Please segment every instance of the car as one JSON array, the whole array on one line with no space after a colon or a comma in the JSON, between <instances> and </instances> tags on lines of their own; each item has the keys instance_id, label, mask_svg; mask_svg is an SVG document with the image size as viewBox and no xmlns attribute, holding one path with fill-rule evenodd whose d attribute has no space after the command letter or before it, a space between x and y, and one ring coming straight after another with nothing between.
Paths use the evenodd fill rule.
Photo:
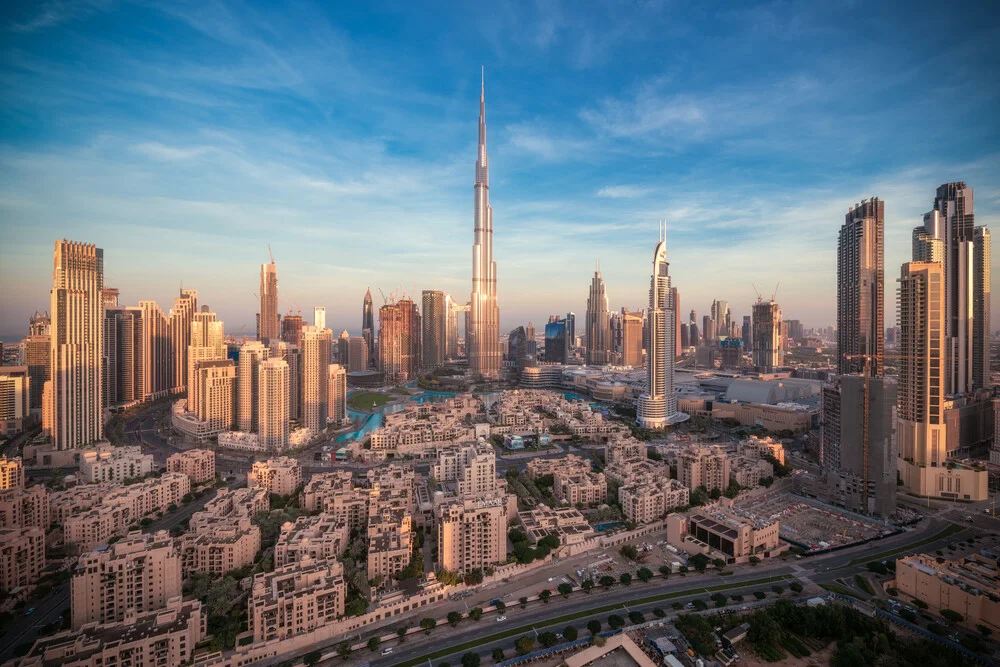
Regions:
<instances>
[{"instance_id":1,"label":"car","mask_svg":"<svg viewBox=\"0 0 1000 667\"><path fill-rule=\"evenodd\" d=\"M496 622L503 622L507 620L507 618L505 615L501 615L496 618Z\"/></svg>"},{"instance_id":2,"label":"car","mask_svg":"<svg viewBox=\"0 0 1000 667\"><path fill-rule=\"evenodd\" d=\"M968 515L967 514L964 518L965 521L971 523L973 522L973 520L972 516Z\"/></svg>"},{"instance_id":3,"label":"car","mask_svg":"<svg viewBox=\"0 0 1000 667\"><path fill-rule=\"evenodd\" d=\"M900 614L900 612L898 608L893 608L892 610L892 614L899 616Z\"/></svg>"},{"instance_id":4,"label":"car","mask_svg":"<svg viewBox=\"0 0 1000 667\"><path fill-rule=\"evenodd\" d=\"M560 633L556 633L556 638L558 639L562 639L563 637L564 636Z\"/></svg>"},{"instance_id":5,"label":"car","mask_svg":"<svg viewBox=\"0 0 1000 667\"><path fill-rule=\"evenodd\" d=\"M382 650L381 654L382 656L386 656L392 654L393 650L393 648L391 647L387 647Z\"/></svg>"},{"instance_id":6,"label":"car","mask_svg":"<svg viewBox=\"0 0 1000 667\"><path fill-rule=\"evenodd\" d=\"M33 607L26 610L25 615L25 616L29 616L35 612L35 608Z\"/></svg>"},{"instance_id":7,"label":"car","mask_svg":"<svg viewBox=\"0 0 1000 667\"><path fill-rule=\"evenodd\" d=\"M690 602L686 604L685 607L689 609L694 607L694 604Z\"/></svg>"},{"instance_id":8,"label":"car","mask_svg":"<svg viewBox=\"0 0 1000 667\"><path fill-rule=\"evenodd\" d=\"M955 643L961 643L960 639L957 635L953 634L946 636L948 637L946 638Z\"/></svg>"},{"instance_id":9,"label":"car","mask_svg":"<svg viewBox=\"0 0 1000 667\"><path fill-rule=\"evenodd\" d=\"M912 606L908 605L904 606L904 608L905 610L916 613L916 611Z\"/></svg>"}]
</instances>

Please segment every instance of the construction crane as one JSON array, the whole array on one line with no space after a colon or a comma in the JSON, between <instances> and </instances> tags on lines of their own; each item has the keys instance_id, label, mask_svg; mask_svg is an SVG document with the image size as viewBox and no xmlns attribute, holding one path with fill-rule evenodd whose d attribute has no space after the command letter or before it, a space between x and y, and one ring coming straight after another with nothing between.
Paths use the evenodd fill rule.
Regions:
<instances>
[{"instance_id":1,"label":"construction crane","mask_svg":"<svg viewBox=\"0 0 1000 667\"><path fill-rule=\"evenodd\" d=\"M772 294L771 299L772 303L775 300L778 290L780 287L780 282L779 280L774 291Z\"/></svg>"},{"instance_id":2,"label":"construction crane","mask_svg":"<svg viewBox=\"0 0 1000 667\"><path fill-rule=\"evenodd\" d=\"M274 260L273 255L270 244L267 245L271 264L274 264Z\"/></svg>"}]
</instances>

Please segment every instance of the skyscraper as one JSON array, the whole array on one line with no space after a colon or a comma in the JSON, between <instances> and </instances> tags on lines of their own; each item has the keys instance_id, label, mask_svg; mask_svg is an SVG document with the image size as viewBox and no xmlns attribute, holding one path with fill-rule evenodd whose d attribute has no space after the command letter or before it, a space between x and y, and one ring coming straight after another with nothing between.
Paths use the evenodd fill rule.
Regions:
<instances>
[{"instance_id":1,"label":"skyscraper","mask_svg":"<svg viewBox=\"0 0 1000 667\"><path fill-rule=\"evenodd\" d=\"M189 382L188 363L188 350L191 339L191 324L193 315L197 312L198 304L197 290L185 289L181 288L179 295L174 301L173 306L169 312L169 331L172 361L171 368L173 376L169 388L173 392L182 392L186 390Z\"/></svg>"},{"instance_id":2,"label":"skyscraper","mask_svg":"<svg viewBox=\"0 0 1000 667\"><path fill-rule=\"evenodd\" d=\"M377 359L377 352L375 346L375 329L372 298L370 288L367 287L363 303L362 328L362 336L366 339L369 356L369 364L374 367Z\"/></svg>"},{"instance_id":3,"label":"skyscraper","mask_svg":"<svg viewBox=\"0 0 1000 667\"><path fill-rule=\"evenodd\" d=\"M314 326L321 328L326 328L326 316L325 307L319 306L314 307Z\"/></svg>"},{"instance_id":4,"label":"skyscraper","mask_svg":"<svg viewBox=\"0 0 1000 667\"><path fill-rule=\"evenodd\" d=\"M499 378L501 359L499 339L499 311L497 301L497 268L493 256L493 227L492 208L489 203L489 175L486 145L485 92L483 83L480 102L478 153L474 191L474 237L472 267L472 287L466 345L468 353L470 374L494 380Z\"/></svg>"},{"instance_id":5,"label":"skyscraper","mask_svg":"<svg viewBox=\"0 0 1000 667\"><path fill-rule=\"evenodd\" d=\"M976 227L974 231L973 278L973 371L972 384L975 389L989 389L991 376L990 367L991 289L991 236L988 227Z\"/></svg>"},{"instance_id":6,"label":"skyscraper","mask_svg":"<svg viewBox=\"0 0 1000 667\"><path fill-rule=\"evenodd\" d=\"M535 358L537 355L537 350L536 331L533 324L530 320L525 330L527 342L527 354Z\"/></svg>"},{"instance_id":7,"label":"skyscraper","mask_svg":"<svg viewBox=\"0 0 1000 667\"><path fill-rule=\"evenodd\" d=\"M729 336L726 319L727 312L729 311L728 302L723 300L714 300L711 309L711 316L715 328L714 330L713 339L717 340Z\"/></svg>"},{"instance_id":8,"label":"skyscraper","mask_svg":"<svg viewBox=\"0 0 1000 667\"><path fill-rule=\"evenodd\" d=\"M625 311L622 316L622 365L640 369L643 363L642 355L643 347L643 318L641 312L631 312Z\"/></svg>"},{"instance_id":9,"label":"skyscraper","mask_svg":"<svg viewBox=\"0 0 1000 667\"><path fill-rule=\"evenodd\" d=\"M276 267L272 256L270 264L261 264L259 293L260 299L260 308L257 338L266 344L272 339L278 339L280 335L279 313L278 306L278 283Z\"/></svg>"},{"instance_id":10,"label":"skyscraper","mask_svg":"<svg viewBox=\"0 0 1000 667\"><path fill-rule=\"evenodd\" d=\"M567 320L560 318L555 318L547 323L545 327L545 342L544 347L545 361L551 363L566 363L568 354L569 346L567 328Z\"/></svg>"},{"instance_id":11,"label":"skyscraper","mask_svg":"<svg viewBox=\"0 0 1000 667\"><path fill-rule=\"evenodd\" d=\"M289 431L289 369L287 363L279 358L269 358L259 364L259 389L258 396L259 442L266 452L283 452L288 447Z\"/></svg>"},{"instance_id":12,"label":"skyscraper","mask_svg":"<svg viewBox=\"0 0 1000 667\"><path fill-rule=\"evenodd\" d=\"M188 411L195 413L200 402L199 393L201 389L198 379L198 367L200 363L210 361L226 359L226 348L224 332L224 324L221 320L217 320L216 314L210 311L208 306L202 306L200 312L194 313L191 319L190 328L190 339L187 355L188 378L187 382L188 392Z\"/></svg>"},{"instance_id":13,"label":"skyscraper","mask_svg":"<svg viewBox=\"0 0 1000 667\"><path fill-rule=\"evenodd\" d=\"M448 322L449 312L447 298L441 290L423 290L422 295L422 345L423 367L429 369L436 368L442 366L447 358L447 348Z\"/></svg>"},{"instance_id":14,"label":"skyscraper","mask_svg":"<svg viewBox=\"0 0 1000 667\"><path fill-rule=\"evenodd\" d=\"M850 209L839 232L837 274L837 310L838 374L861 373L867 367L872 376L881 376L883 371L884 333L884 203L877 198L864 201ZM873 355L868 366L860 355Z\"/></svg>"},{"instance_id":15,"label":"skyscraper","mask_svg":"<svg viewBox=\"0 0 1000 667\"><path fill-rule=\"evenodd\" d=\"M288 366L289 382L289 420L299 420L301 416L302 359L300 346L281 341L272 340L270 346L270 358L278 358L284 360Z\"/></svg>"},{"instance_id":16,"label":"skyscraper","mask_svg":"<svg viewBox=\"0 0 1000 667\"><path fill-rule=\"evenodd\" d=\"M759 373L771 373L781 366L783 361L783 346L780 333L782 321L780 308L774 300L764 301L760 298L752 307L753 348L752 353L753 364Z\"/></svg>"},{"instance_id":17,"label":"skyscraper","mask_svg":"<svg viewBox=\"0 0 1000 667\"><path fill-rule=\"evenodd\" d=\"M682 416L676 411L677 400L674 388L675 311L673 307L668 263L666 259L665 231L661 228L660 239L654 251L649 297L648 323L649 327L649 343L647 349L647 366L648 388L637 400L637 421L643 428L660 428L675 421Z\"/></svg>"},{"instance_id":18,"label":"skyscraper","mask_svg":"<svg viewBox=\"0 0 1000 667\"><path fill-rule=\"evenodd\" d=\"M50 311L52 315L50 361L51 365L50 396L47 421L51 426L52 445L59 450L75 449L99 440L103 437L102 402L103 311L102 299L103 279L103 250L91 244L60 240L55 243L54 256L53 289L50 294Z\"/></svg>"},{"instance_id":19,"label":"skyscraper","mask_svg":"<svg viewBox=\"0 0 1000 667\"><path fill-rule=\"evenodd\" d=\"M319 434L326 426L327 420L330 353L332 338L332 330L313 327L303 327L302 364L302 423L314 435Z\"/></svg>"},{"instance_id":20,"label":"skyscraper","mask_svg":"<svg viewBox=\"0 0 1000 667\"><path fill-rule=\"evenodd\" d=\"M367 340L361 336L350 336L348 344L348 372L355 372L366 371L369 367L369 353Z\"/></svg>"},{"instance_id":21,"label":"skyscraper","mask_svg":"<svg viewBox=\"0 0 1000 667\"><path fill-rule=\"evenodd\" d=\"M330 364L328 368L328 406L327 415L328 421L339 425L344 422L347 416L346 409L347 384L346 381L346 368L338 364Z\"/></svg>"},{"instance_id":22,"label":"skyscraper","mask_svg":"<svg viewBox=\"0 0 1000 667\"><path fill-rule=\"evenodd\" d=\"M294 315L289 309L289 313L281 319L280 325L281 335L281 340L296 346L301 346L302 329L305 324L301 314Z\"/></svg>"},{"instance_id":23,"label":"skyscraper","mask_svg":"<svg viewBox=\"0 0 1000 667\"><path fill-rule=\"evenodd\" d=\"M586 320L587 352L587 363L597 365L609 364L612 360L612 349L610 325L610 316L606 286L598 266L594 273L590 287L587 301Z\"/></svg>"},{"instance_id":24,"label":"skyscraper","mask_svg":"<svg viewBox=\"0 0 1000 667\"><path fill-rule=\"evenodd\" d=\"M420 317L415 304L409 299L400 299L397 303L384 305L379 311L379 324L380 330L378 363L387 383L402 383L415 378L420 362Z\"/></svg>"},{"instance_id":25,"label":"skyscraper","mask_svg":"<svg viewBox=\"0 0 1000 667\"><path fill-rule=\"evenodd\" d=\"M166 396L170 393L173 377L173 353L170 336L169 320L155 301L143 300L137 303L142 312L143 326L143 393L142 400L150 400Z\"/></svg>"},{"instance_id":26,"label":"skyscraper","mask_svg":"<svg viewBox=\"0 0 1000 667\"><path fill-rule=\"evenodd\" d=\"M743 343L744 352L749 352L752 348L752 331L751 316L746 314L743 318L742 328L741 332Z\"/></svg>"},{"instance_id":27,"label":"skyscraper","mask_svg":"<svg viewBox=\"0 0 1000 667\"><path fill-rule=\"evenodd\" d=\"M715 335L716 329L715 321L710 315L703 316L702 331L702 338L705 345L708 345L715 341L716 337Z\"/></svg>"},{"instance_id":28,"label":"skyscraper","mask_svg":"<svg viewBox=\"0 0 1000 667\"><path fill-rule=\"evenodd\" d=\"M269 358L270 350L259 341L246 342L240 349L237 372L236 422L238 431L249 432L257 432L259 423L259 364Z\"/></svg>"},{"instance_id":29,"label":"skyscraper","mask_svg":"<svg viewBox=\"0 0 1000 667\"><path fill-rule=\"evenodd\" d=\"M674 339L675 343L674 352L675 357L680 357L682 353L681 329L680 300L679 292L676 287L671 287L671 297L673 305L675 317L675 335Z\"/></svg>"}]
</instances>

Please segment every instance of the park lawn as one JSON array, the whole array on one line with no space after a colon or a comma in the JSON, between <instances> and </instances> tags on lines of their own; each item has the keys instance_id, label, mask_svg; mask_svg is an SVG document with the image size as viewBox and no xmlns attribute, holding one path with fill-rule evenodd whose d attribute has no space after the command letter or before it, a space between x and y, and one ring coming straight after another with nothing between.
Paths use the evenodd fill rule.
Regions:
<instances>
[{"instance_id":1,"label":"park lawn","mask_svg":"<svg viewBox=\"0 0 1000 667\"><path fill-rule=\"evenodd\" d=\"M356 410L370 410L376 407L384 405L395 399L391 396L378 392L364 392L351 395L348 399L348 403L350 407Z\"/></svg>"}]
</instances>

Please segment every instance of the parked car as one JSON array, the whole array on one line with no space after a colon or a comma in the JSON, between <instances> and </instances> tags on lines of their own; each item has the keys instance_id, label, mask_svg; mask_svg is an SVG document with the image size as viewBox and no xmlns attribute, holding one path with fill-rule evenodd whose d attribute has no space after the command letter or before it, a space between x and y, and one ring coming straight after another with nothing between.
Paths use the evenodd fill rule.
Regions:
<instances>
[{"instance_id":1,"label":"parked car","mask_svg":"<svg viewBox=\"0 0 1000 667\"><path fill-rule=\"evenodd\" d=\"M34 613L35 612L35 608L33 607L26 610L25 615L26 616L28 616Z\"/></svg>"},{"instance_id":2,"label":"parked car","mask_svg":"<svg viewBox=\"0 0 1000 667\"><path fill-rule=\"evenodd\" d=\"M496 622L503 622L507 620L507 618L505 615L501 615L496 618Z\"/></svg>"}]
</instances>

